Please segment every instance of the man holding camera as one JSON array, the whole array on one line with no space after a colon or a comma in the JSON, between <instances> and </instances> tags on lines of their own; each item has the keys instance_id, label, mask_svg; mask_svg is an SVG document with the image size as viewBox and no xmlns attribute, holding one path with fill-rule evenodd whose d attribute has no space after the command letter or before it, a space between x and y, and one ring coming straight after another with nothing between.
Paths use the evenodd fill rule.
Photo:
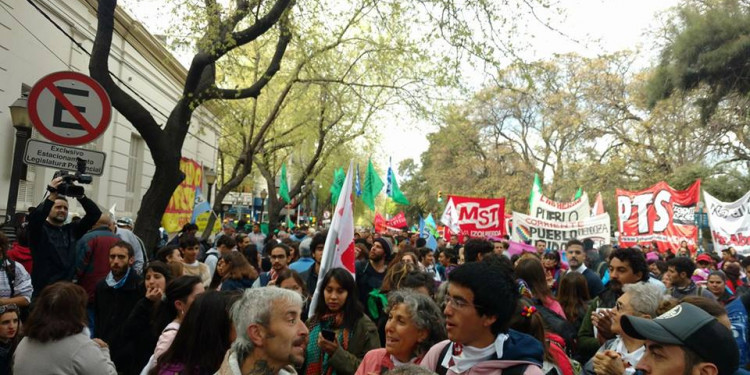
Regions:
<instances>
[{"instance_id":1,"label":"man holding camera","mask_svg":"<svg viewBox=\"0 0 750 375\"><path fill-rule=\"evenodd\" d=\"M76 197L86 213L80 222L65 224L68 214L68 202L66 197L58 193L61 184L71 184L64 180L64 176L60 176L53 179L47 189L51 194L29 215L28 224L30 248L34 267L32 271L32 283L34 287L34 296L38 295L46 286L58 281L71 281L74 275L75 267L75 244L97 221L102 213L96 204L82 194Z\"/></svg>"}]
</instances>

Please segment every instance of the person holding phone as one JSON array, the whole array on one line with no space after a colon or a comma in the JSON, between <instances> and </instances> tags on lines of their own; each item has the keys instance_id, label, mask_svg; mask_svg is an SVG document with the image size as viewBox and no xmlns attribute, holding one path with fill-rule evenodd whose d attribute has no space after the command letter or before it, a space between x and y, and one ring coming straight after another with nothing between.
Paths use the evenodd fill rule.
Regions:
<instances>
[{"instance_id":1,"label":"person holding phone","mask_svg":"<svg viewBox=\"0 0 750 375\"><path fill-rule=\"evenodd\" d=\"M314 314L307 323L310 333L306 353L306 361L302 374L313 375L351 375L355 373L367 351L381 347L376 326L365 314L357 296L357 288L353 277L347 270L338 268L327 272L323 280L323 293L319 294Z\"/></svg>"}]
</instances>

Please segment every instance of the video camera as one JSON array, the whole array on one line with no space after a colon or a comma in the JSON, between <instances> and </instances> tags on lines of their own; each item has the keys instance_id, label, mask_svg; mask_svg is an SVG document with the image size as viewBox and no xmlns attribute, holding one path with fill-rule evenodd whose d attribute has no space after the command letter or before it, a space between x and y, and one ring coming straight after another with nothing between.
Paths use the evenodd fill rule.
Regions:
<instances>
[{"instance_id":1,"label":"video camera","mask_svg":"<svg viewBox=\"0 0 750 375\"><path fill-rule=\"evenodd\" d=\"M85 193L83 187L74 184L75 180L82 184L90 184L93 180L92 175L85 174L87 161L81 158L77 158L77 170L74 175L67 171L61 170L55 172L54 178L61 177L63 178L63 182L58 185L56 189L59 194L70 197L77 198L83 197Z\"/></svg>"}]
</instances>

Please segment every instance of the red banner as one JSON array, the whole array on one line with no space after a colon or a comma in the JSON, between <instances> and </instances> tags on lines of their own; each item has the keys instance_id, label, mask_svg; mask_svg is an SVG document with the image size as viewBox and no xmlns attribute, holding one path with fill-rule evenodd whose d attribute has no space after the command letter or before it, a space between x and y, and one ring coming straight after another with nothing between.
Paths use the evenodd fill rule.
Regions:
<instances>
[{"instance_id":1,"label":"red banner","mask_svg":"<svg viewBox=\"0 0 750 375\"><path fill-rule=\"evenodd\" d=\"M698 230L694 222L694 214L700 198L700 179L686 190L678 191L669 186L666 182L660 182L650 188L636 192L616 189L619 229L619 236L620 246L632 246L656 241L660 252L664 252L671 248L675 253L682 241L687 242L689 248L694 251L695 249Z\"/></svg>"},{"instance_id":2,"label":"red banner","mask_svg":"<svg viewBox=\"0 0 750 375\"><path fill-rule=\"evenodd\" d=\"M408 227L407 221L403 212L399 212L399 214L398 214L386 223L387 227L390 229L401 230L406 227Z\"/></svg>"},{"instance_id":3,"label":"red banner","mask_svg":"<svg viewBox=\"0 0 750 375\"><path fill-rule=\"evenodd\" d=\"M506 234L505 221L505 198L483 198L452 196L448 196L448 202L452 201L456 211L461 234L471 237L485 238L495 236L502 236Z\"/></svg>"},{"instance_id":4,"label":"red banner","mask_svg":"<svg viewBox=\"0 0 750 375\"><path fill-rule=\"evenodd\" d=\"M381 214L377 213L376 213L374 218L374 222L375 232L378 233L385 233L386 231L386 221Z\"/></svg>"}]
</instances>

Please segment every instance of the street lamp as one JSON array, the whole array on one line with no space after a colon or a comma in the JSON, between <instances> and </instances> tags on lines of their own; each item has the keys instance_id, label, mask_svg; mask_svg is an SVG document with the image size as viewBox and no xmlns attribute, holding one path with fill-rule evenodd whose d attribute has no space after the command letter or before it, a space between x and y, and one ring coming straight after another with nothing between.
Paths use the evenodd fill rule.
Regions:
<instances>
[{"instance_id":1,"label":"street lamp","mask_svg":"<svg viewBox=\"0 0 750 375\"><path fill-rule=\"evenodd\" d=\"M217 175L214 169L208 169L205 173L206 181L208 185L208 195L207 199L209 204L211 203L212 192L212 188L216 181L217 177Z\"/></svg>"},{"instance_id":2,"label":"street lamp","mask_svg":"<svg viewBox=\"0 0 750 375\"><path fill-rule=\"evenodd\" d=\"M9 107L11 114L12 126L16 129L16 134L13 160L8 199L6 206L6 223L10 222L11 225L15 225L15 217L19 186L23 167L23 159L27 140L31 137L32 129L27 108L27 95L23 94Z\"/></svg>"},{"instance_id":3,"label":"street lamp","mask_svg":"<svg viewBox=\"0 0 750 375\"><path fill-rule=\"evenodd\" d=\"M261 209L259 221L262 223L263 221L264 208L265 200L268 196L268 193L265 188L260 192L260 196L262 200L261 203Z\"/></svg>"}]
</instances>

